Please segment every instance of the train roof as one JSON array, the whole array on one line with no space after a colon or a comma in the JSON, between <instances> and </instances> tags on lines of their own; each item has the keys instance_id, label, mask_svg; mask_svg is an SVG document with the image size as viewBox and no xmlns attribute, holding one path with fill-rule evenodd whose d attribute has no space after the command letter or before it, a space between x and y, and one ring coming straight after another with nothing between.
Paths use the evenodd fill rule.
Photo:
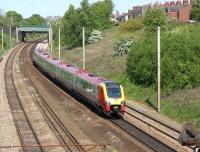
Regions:
<instances>
[{"instance_id":1,"label":"train roof","mask_svg":"<svg viewBox=\"0 0 200 152\"><path fill-rule=\"evenodd\" d=\"M37 54L52 64L53 64L65 70L66 71L76 75L77 76L91 83L92 84L97 85L103 82L112 82L107 80L106 79L96 75L88 72L85 70L80 69L72 65L65 62L59 60L55 58L51 58L53 57L47 52L44 52L43 49L38 49L40 48L36 47L35 52Z\"/></svg>"}]
</instances>

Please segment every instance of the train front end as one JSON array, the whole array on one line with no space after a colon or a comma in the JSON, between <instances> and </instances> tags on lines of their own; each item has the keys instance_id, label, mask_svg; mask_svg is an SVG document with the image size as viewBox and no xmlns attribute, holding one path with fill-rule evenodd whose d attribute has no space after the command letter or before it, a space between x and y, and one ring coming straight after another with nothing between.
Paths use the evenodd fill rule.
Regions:
<instances>
[{"instance_id":1,"label":"train front end","mask_svg":"<svg viewBox=\"0 0 200 152\"><path fill-rule=\"evenodd\" d=\"M108 82L104 82L101 86L102 89L101 94L103 94L104 95L100 95L101 100L103 104L101 105L104 105L103 108L106 113L106 114L110 114L114 113L115 114L120 114L118 113L124 114L125 110L125 99L123 87L117 83L110 81L106 81Z\"/></svg>"}]
</instances>

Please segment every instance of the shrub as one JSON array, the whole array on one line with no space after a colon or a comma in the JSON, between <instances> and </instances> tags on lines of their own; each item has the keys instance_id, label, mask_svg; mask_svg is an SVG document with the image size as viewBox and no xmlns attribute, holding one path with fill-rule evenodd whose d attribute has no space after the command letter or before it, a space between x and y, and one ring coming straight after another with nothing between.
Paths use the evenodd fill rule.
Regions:
<instances>
[{"instance_id":1,"label":"shrub","mask_svg":"<svg viewBox=\"0 0 200 152\"><path fill-rule=\"evenodd\" d=\"M93 30L90 37L89 38L89 42L92 43L97 42L102 39L101 32L102 31L97 30Z\"/></svg>"},{"instance_id":2,"label":"shrub","mask_svg":"<svg viewBox=\"0 0 200 152\"><path fill-rule=\"evenodd\" d=\"M143 24L143 20L141 19L133 19L135 20L130 20L126 22L120 24L119 28L119 32L122 33L132 33L136 31L141 29L141 27L142 29L144 25Z\"/></svg>"},{"instance_id":3,"label":"shrub","mask_svg":"<svg viewBox=\"0 0 200 152\"><path fill-rule=\"evenodd\" d=\"M161 84L163 88L172 90L179 89L195 87L200 86L200 45L199 41L200 37L200 26L185 26L184 28L182 27L176 32L170 31L172 32L164 32L161 36L161 80L162 80ZM142 41L138 41L131 49L128 55L127 70L130 80L135 83L141 85L150 86L156 84L157 66L156 40L156 36L151 35L147 37Z\"/></svg>"},{"instance_id":4,"label":"shrub","mask_svg":"<svg viewBox=\"0 0 200 152\"><path fill-rule=\"evenodd\" d=\"M155 40L156 42L156 38L153 34L153 36L151 36L142 41L138 41L131 49L129 54L128 55L127 70L129 77L131 81L137 84L148 86L154 84L156 80L156 54L155 49L156 51L156 45Z\"/></svg>"},{"instance_id":5,"label":"shrub","mask_svg":"<svg viewBox=\"0 0 200 152\"><path fill-rule=\"evenodd\" d=\"M114 41L113 45L114 49L115 50L117 55L122 56L120 55L127 54L129 52L130 48L131 47L133 43L133 39L131 37L127 36L124 36L119 39L115 41Z\"/></svg>"},{"instance_id":6,"label":"shrub","mask_svg":"<svg viewBox=\"0 0 200 152\"><path fill-rule=\"evenodd\" d=\"M159 9L152 9L148 11L147 11L144 18L144 24L147 30L147 31L152 32L156 31L157 27L157 26L161 26L163 28L161 29L166 29L167 24L167 20L166 15L165 15L163 10Z\"/></svg>"}]
</instances>

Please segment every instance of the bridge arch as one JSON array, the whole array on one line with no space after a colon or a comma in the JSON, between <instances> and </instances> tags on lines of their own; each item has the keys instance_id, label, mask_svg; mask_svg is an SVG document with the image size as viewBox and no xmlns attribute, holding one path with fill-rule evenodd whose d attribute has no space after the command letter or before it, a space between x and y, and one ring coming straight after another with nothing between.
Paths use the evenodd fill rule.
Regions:
<instances>
[{"instance_id":1,"label":"bridge arch","mask_svg":"<svg viewBox=\"0 0 200 152\"><path fill-rule=\"evenodd\" d=\"M23 41L24 43L26 35L28 33L46 33L48 36L48 41L50 41L50 36L51 28L49 26L45 25L21 25L16 28L17 43L19 40L19 35L21 35L21 41Z\"/></svg>"}]
</instances>

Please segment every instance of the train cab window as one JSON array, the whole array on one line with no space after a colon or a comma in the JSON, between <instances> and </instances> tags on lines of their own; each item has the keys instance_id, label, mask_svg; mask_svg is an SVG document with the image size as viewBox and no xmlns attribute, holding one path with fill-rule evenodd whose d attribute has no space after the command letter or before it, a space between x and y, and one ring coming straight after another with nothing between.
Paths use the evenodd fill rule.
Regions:
<instances>
[{"instance_id":1,"label":"train cab window","mask_svg":"<svg viewBox=\"0 0 200 152\"><path fill-rule=\"evenodd\" d=\"M121 98L121 92L120 85L115 83L108 83L107 85L106 83L107 93L109 98Z\"/></svg>"}]
</instances>

